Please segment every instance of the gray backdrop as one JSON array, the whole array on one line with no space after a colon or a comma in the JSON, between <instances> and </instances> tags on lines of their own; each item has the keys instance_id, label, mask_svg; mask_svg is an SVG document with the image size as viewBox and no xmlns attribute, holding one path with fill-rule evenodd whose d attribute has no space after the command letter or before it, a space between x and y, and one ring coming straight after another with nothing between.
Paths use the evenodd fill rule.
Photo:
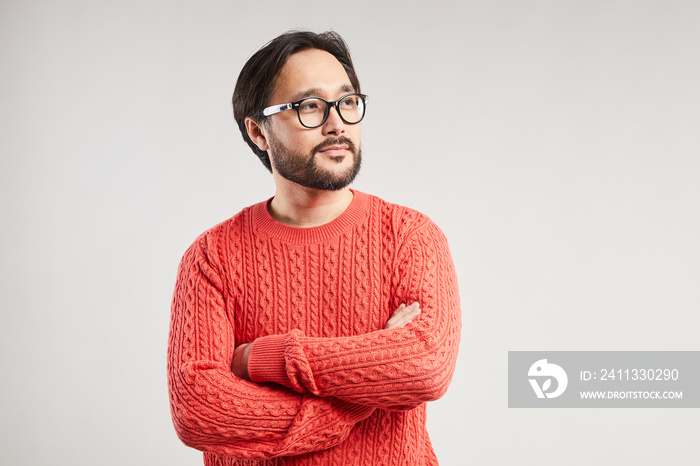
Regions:
<instances>
[{"instance_id":1,"label":"gray backdrop","mask_svg":"<svg viewBox=\"0 0 700 466\"><path fill-rule=\"evenodd\" d=\"M170 301L179 257L199 233L273 193L273 180L238 135L228 102L244 60L269 39L291 28L335 29L349 41L363 88L372 98L363 129L364 168L353 187L426 212L448 236L460 280L464 325L458 368L447 396L429 406L429 432L442 465L689 464L697 454L697 409L508 410L507 406L507 350L697 350L700 298L699 128L700 124L700 1L572 1L353 2L26 1L3 1L0 7L0 169L1 418L0 461L3 465L199 465L201 454L180 444L171 425L167 396L165 362Z\"/></svg>"}]
</instances>

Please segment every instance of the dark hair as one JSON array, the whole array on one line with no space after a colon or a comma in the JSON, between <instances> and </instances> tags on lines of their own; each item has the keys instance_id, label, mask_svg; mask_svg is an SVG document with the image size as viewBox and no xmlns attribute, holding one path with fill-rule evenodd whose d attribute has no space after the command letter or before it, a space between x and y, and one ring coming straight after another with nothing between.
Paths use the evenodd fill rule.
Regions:
<instances>
[{"instance_id":1,"label":"dark hair","mask_svg":"<svg viewBox=\"0 0 700 466\"><path fill-rule=\"evenodd\" d=\"M265 124L268 120L262 113L274 91L278 74L291 55L308 49L319 49L330 53L342 64L355 91L360 92L360 84L355 72L347 45L340 35L332 30L318 34L308 31L290 31L277 37L269 42L259 50L248 60L242 69L236 84L232 99L234 117L238 125L244 139L268 170L272 171L268 153L258 148L248 135L245 124L245 118L250 117L260 124Z\"/></svg>"}]
</instances>

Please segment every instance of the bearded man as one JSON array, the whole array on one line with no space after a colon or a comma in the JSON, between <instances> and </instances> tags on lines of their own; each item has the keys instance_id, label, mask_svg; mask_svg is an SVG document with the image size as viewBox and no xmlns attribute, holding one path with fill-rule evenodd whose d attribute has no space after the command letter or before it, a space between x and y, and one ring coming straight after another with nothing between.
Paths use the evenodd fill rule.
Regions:
<instances>
[{"instance_id":1,"label":"bearded man","mask_svg":"<svg viewBox=\"0 0 700 466\"><path fill-rule=\"evenodd\" d=\"M347 46L339 34L296 31L280 35L254 54L242 69L233 94L234 115L243 137L274 177L276 191L270 199L247 208L199 236L181 259L173 301L168 350L168 380L172 417L177 434L185 444L203 451L205 465L437 465L426 428L426 403L445 394L454 372L460 334L460 311L457 281L445 236L426 215L349 188L361 165L360 134L369 99L361 90Z\"/></svg>"}]
</instances>

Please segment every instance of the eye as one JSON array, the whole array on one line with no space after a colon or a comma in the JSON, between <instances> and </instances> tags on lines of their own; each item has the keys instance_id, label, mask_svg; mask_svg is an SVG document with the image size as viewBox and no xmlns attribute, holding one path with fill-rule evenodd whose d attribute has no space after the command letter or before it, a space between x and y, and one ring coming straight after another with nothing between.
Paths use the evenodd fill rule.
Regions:
<instances>
[{"instance_id":1,"label":"eye","mask_svg":"<svg viewBox=\"0 0 700 466\"><path fill-rule=\"evenodd\" d=\"M357 96L348 96L340 102L340 105L344 108L350 109L355 108L358 106L358 101L359 97Z\"/></svg>"},{"instance_id":2,"label":"eye","mask_svg":"<svg viewBox=\"0 0 700 466\"><path fill-rule=\"evenodd\" d=\"M320 106L319 101L315 99L310 99L312 100L306 100L301 102L299 106L299 110L302 112L306 112L306 113L319 111L320 110Z\"/></svg>"}]
</instances>

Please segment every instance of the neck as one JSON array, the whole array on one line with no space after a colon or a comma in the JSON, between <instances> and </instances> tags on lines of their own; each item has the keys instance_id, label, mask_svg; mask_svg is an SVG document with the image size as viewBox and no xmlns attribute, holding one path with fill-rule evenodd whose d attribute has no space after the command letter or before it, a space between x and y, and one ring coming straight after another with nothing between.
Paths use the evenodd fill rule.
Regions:
<instances>
[{"instance_id":1,"label":"neck","mask_svg":"<svg viewBox=\"0 0 700 466\"><path fill-rule=\"evenodd\" d=\"M342 214L353 200L353 194L348 187L335 191L326 191L301 187L295 184L277 183L276 193L270 204L270 215L278 222L288 226L306 228L319 226L330 222Z\"/></svg>"}]
</instances>

